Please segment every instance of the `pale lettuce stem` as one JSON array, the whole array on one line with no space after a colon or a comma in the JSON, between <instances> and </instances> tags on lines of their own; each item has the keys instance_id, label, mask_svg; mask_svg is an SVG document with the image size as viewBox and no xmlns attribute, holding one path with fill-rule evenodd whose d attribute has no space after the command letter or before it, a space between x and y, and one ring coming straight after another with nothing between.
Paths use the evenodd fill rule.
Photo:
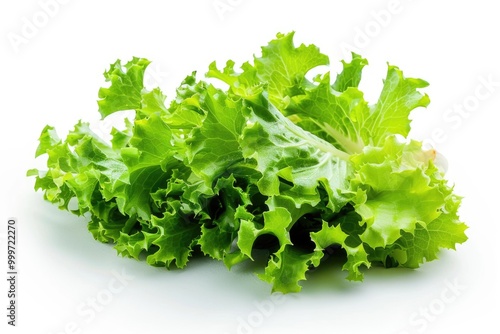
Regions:
<instances>
[{"instance_id":1,"label":"pale lettuce stem","mask_svg":"<svg viewBox=\"0 0 500 334\"><path fill-rule=\"evenodd\" d=\"M329 153L343 160L348 161L350 160L351 155L348 153L338 149L335 146L328 142L307 132L303 131L300 127L296 126L292 126L288 129L297 136L303 138L307 142L313 146L326 153Z\"/></svg>"},{"instance_id":2,"label":"pale lettuce stem","mask_svg":"<svg viewBox=\"0 0 500 334\"><path fill-rule=\"evenodd\" d=\"M324 123L323 126L319 125L326 133L336 140L339 145L341 145L349 154L361 153L365 145L361 139L356 142L347 137L326 123Z\"/></svg>"}]
</instances>

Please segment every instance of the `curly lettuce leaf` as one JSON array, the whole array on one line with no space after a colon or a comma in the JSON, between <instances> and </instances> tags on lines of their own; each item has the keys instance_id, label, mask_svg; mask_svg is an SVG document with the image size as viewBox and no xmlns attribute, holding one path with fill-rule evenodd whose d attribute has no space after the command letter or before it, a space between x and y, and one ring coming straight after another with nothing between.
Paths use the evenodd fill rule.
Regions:
<instances>
[{"instance_id":1,"label":"curly lettuce leaf","mask_svg":"<svg viewBox=\"0 0 500 334\"><path fill-rule=\"evenodd\" d=\"M254 66L247 62L242 65L243 72L240 73L234 70L234 61L228 61L223 71L218 70L215 63L211 64L207 76L217 78L227 83L230 87L230 91L241 96L251 95L252 88L259 85L263 82L267 84L267 91L271 102L281 110L289 103L289 97L303 93L303 87L311 85L310 81L306 79L305 75L312 69L319 66L329 64L329 59L327 55L322 54L316 46L312 45L307 46L303 44L296 48L293 42L294 32L286 34L278 34L276 39L272 40L268 45L261 48L262 53L261 57L254 57Z\"/></svg>"},{"instance_id":2,"label":"curly lettuce leaf","mask_svg":"<svg viewBox=\"0 0 500 334\"><path fill-rule=\"evenodd\" d=\"M303 130L281 114L267 100L263 95L259 95L252 100L247 100L249 122L242 135L241 144L244 157L248 159L254 159L257 163L256 169L262 173L261 179L257 182L260 192L266 196L287 195L293 197L296 203L316 205L321 200L318 188L321 184L329 194L329 206L335 213L348 201L344 193L349 191L348 178L350 172L350 167L346 160L349 156L329 143Z\"/></svg>"},{"instance_id":3,"label":"curly lettuce leaf","mask_svg":"<svg viewBox=\"0 0 500 334\"><path fill-rule=\"evenodd\" d=\"M150 63L148 59L134 57L131 61L124 65L118 60L110 66L109 70L104 72L105 81L111 82L111 86L107 88L100 88L98 95L101 100L98 100L99 112L103 118L115 112L125 110L135 110L140 108L143 97L144 79L144 74L147 67Z\"/></svg>"},{"instance_id":4,"label":"curly lettuce leaf","mask_svg":"<svg viewBox=\"0 0 500 334\"><path fill-rule=\"evenodd\" d=\"M433 158L435 154L434 150L423 151L420 143L414 140L404 144L395 137L388 137L383 147L366 149L363 153L351 158L357 166L357 174L352 180L353 185L365 193L355 201L355 209L361 218L360 223L367 227L359 236L368 251L370 260L382 263L387 266L399 265L414 268L427 261L435 260L441 247L454 249L456 244L461 244L467 240L465 233L467 226L457 218L461 198L453 194L453 189L444 178L441 170L433 164Z\"/></svg>"},{"instance_id":5,"label":"curly lettuce leaf","mask_svg":"<svg viewBox=\"0 0 500 334\"><path fill-rule=\"evenodd\" d=\"M257 277L272 285L272 292L299 292L310 268L320 267L333 250L344 262L342 266L348 280L361 282L367 269L376 264L416 268L426 261L436 260L441 249L452 249L467 240L466 229L458 214L461 200L434 161L436 151L423 149L421 143L407 138L411 126L410 114L416 108L429 105L429 97L419 90L428 86L425 80L405 77L398 67L389 65L379 98L374 104L367 101L359 87L367 60L353 52L350 62L342 61L343 70L334 77L327 69L311 80L307 74L329 64L329 58L313 45L294 46L293 33L281 34L261 49L262 53L236 70L234 61L229 60L221 71L212 63L206 76L226 85L226 90L198 79L195 71L184 78L170 103L160 89L147 90L144 86L144 74L151 61L136 57L124 65L119 59L103 74L109 85L98 90L98 110L103 118L122 110L135 110L135 119L126 119L123 130L112 128L109 142L96 135L87 123L79 121L63 140L50 125L43 128L35 156L47 155L47 170L31 169L27 174L35 177L35 189L43 190L45 199L61 208L87 218L89 231L97 241L113 244L118 254L147 262L154 266L184 268L195 252L223 262L229 268L246 261L257 261L256 254L267 254L268 258Z\"/></svg>"}]
</instances>

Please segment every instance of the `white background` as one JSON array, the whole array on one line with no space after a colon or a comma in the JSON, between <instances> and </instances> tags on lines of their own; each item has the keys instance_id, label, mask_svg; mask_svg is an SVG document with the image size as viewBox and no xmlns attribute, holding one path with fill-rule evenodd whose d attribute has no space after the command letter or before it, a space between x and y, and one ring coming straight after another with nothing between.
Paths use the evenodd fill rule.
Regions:
<instances>
[{"instance_id":1,"label":"white background","mask_svg":"<svg viewBox=\"0 0 500 334\"><path fill-rule=\"evenodd\" d=\"M499 18L494 2L485 0L465 1L290 1L212 0L200 1L70 1L2 1L0 7L1 110L2 116L0 136L1 269L6 275L6 223L9 216L19 219L19 271L18 328L6 326L7 284L3 277L0 285L1 331L11 333L261 333L327 331L334 333L465 333L483 328L498 329L499 300L498 219L498 134L500 95L500 51L498 46ZM456 192L464 197L460 216L469 226L469 240L454 251L442 251L440 259L415 270L373 268L366 272L364 283L349 283L336 264L310 274L301 293L272 299L269 286L255 277L251 266L236 267L231 271L209 258L192 260L186 269L169 271L150 267L146 263L119 257L111 247L94 241L86 229L86 221L43 201L41 192L33 192L34 179L25 177L26 169L43 166L44 159L33 159L39 133L46 124L52 124L62 137L80 118L105 130L110 124L98 124L97 89L104 84L102 72L118 58L126 61L135 56L152 59L147 84L161 86L170 98L179 82L194 69L203 75L211 61L233 59L238 63L249 59L278 32L284 33L296 30L296 43L314 43L330 56L332 72L337 72L348 48L361 53L370 63L364 73L362 87L373 103L381 87L387 62L399 66L407 76L420 77L431 83L425 90L433 101L428 108L415 111L412 136L430 142L449 160L448 178L454 183Z\"/></svg>"}]
</instances>

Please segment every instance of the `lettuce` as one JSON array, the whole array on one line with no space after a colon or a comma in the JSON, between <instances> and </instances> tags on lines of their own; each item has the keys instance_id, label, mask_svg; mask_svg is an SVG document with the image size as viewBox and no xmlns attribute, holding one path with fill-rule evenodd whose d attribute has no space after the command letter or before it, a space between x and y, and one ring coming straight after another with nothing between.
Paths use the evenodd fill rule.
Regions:
<instances>
[{"instance_id":1,"label":"lettuce","mask_svg":"<svg viewBox=\"0 0 500 334\"><path fill-rule=\"evenodd\" d=\"M65 139L61 140L52 126L46 126L42 131L36 156L47 154L47 170L31 169L27 175L36 177L35 190L43 190L45 199L64 209L88 219L88 229L96 240L113 244L119 255L145 260L152 266L184 268L196 252L224 262L228 268L246 261L255 261L258 254L267 254L266 265L257 275L272 286L272 291L299 292L308 271L319 266L332 251L344 259L343 267L349 280L360 281L366 268L376 265L416 268L426 261L435 260L441 248L455 249L456 245L466 241L466 226L457 216L461 199L444 178L444 172L434 163L435 151L423 149L420 142L408 139L411 110L429 105L429 97L418 90L429 85L424 80L405 77L399 68L389 65L379 99L374 105L367 102L358 87L367 61L353 52L351 62L343 62L343 70L332 80L329 71L310 80L305 75L312 69L329 64L329 58L313 45L294 47L293 33L281 34L262 49L262 55L236 69L232 60L221 69L211 63L205 81L196 79L196 73L189 74L177 89L177 96L167 105L165 96L160 89L146 90L143 83L148 60L136 57L124 65L118 60L103 74L110 85L99 90L98 108L102 118L123 110L135 110L135 120L126 120L122 130L112 129L110 142L98 137L85 122L78 122Z\"/></svg>"}]
</instances>

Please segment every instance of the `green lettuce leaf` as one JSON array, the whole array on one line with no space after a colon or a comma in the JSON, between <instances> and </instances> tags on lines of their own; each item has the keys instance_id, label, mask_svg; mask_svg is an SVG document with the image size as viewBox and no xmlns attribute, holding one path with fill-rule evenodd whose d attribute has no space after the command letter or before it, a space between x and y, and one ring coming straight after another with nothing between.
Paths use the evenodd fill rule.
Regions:
<instances>
[{"instance_id":1,"label":"green lettuce leaf","mask_svg":"<svg viewBox=\"0 0 500 334\"><path fill-rule=\"evenodd\" d=\"M423 79L405 77L398 67L389 65L379 98L373 103L366 101L360 87L363 69L369 62L354 52L350 61L342 61L342 71L334 76L328 70L329 58L313 45L294 45L294 32L279 35L260 50L263 54L243 63L237 71L235 61L228 60L223 70L210 63L206 76L212 83L200 80L194 71L184 78L171 101L158 87L150 91L144 87L144 74L151 61L136 57L124 65L118 59L103 75L109 86L98 90L98 111L103 119L116 112L131 110L136 113L119 128L112 128L110 141L100 138L86 122L79 121L65 138L60 138L53 126L42 129L35 157L46 157L47 170L31 169L27 174L35 178L35 189L43 191L44 199L87 220L89 233L98 241L113 244L119 255L145 261L152 266L184 268L195 253L223 262L229 269L243 262L264 263L257 276L271 285L273 292L287 293L300 291L309 271L322 265L330 256L339 257L348 280L361 281L372 266L417 268L425 262L437 259L441 249L453 249L467 240L466 226L459 218L460 199L435 161L436 151L423 149L421 142L409 139L412 110L429 105L429 96L419 91L429 85ZM310 71L321 73L310 79Z\"/></svg>"},{"instance_id":2,"label":"green lettuce leaf","mask_svg":"<svg viewBox=\"0 0 500 334\"><path fill-rule=\"evenodd\" d=\"M98 101L99 111L103 118L117 111L128 110L135 110L141 107L141 102L143 98L144 74L147 67L151 62L147 59L133 57L135 58L123 66L120 60L111 65L109 70L104 73L105 80L112 83L109 88L101 88L98 93L100 100Z\"/></svg>"}]
</instances>

